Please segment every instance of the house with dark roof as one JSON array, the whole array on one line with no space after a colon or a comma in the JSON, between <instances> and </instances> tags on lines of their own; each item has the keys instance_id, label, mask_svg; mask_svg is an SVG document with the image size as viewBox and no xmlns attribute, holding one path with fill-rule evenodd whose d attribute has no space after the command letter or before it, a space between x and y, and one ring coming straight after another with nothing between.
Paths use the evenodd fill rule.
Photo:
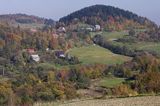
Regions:
<instances>
[{"instance_id":1,"label":"house with dark roof","mask_svg":"<svg viewBox=\"0 0 160 106\"><path fill-rule=\"evenodd\" d=\"M65 52L62 50L58 50L54 52L56 57L61 58L65 58Z\"/></svg>"}]
</instances>

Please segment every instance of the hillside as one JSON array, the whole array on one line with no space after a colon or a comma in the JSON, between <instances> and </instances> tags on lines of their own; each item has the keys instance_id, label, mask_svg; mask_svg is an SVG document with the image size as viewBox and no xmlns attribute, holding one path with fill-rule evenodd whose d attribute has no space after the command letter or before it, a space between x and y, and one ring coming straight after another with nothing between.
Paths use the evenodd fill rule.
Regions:
<instances>
[{"instance_id":1,"label":"hillside","mask_svg":"<svg viewBox=\"0 0 160 106\"><path fill-rule=\"evenodd\" d=\"M102 48L96 45L91 45L93 46L88 46L79 48L75 48L71 49L69 53L76 56L77 57L79 57L79 60L84 64L93 64L97 63L102 64L121 64L125 62L126 61L132 60L131 59L131 58L126 56L120 55L115 54L108 50L109 49Z\"/></svg>"},{"instance_id":2,"label":"hillside","mask_svg":"<svg viewBox=\"0 0 160 106\"><path fill-rule=\"evenodd\" d=\"M12 26L16 26L17 27L18 25L23 28L36 27L40 27L44 25L54 25L55 23L55 21L51 19L47 19L36 16L23 14L6 14L4 15L0 15L0 22L2 23L6 22L10 25Z\"/></svg>"},{"instance_id":3,"label":"hillside","mask_svg":"<svg viewBox=\"0 0 160 106\"><path fill-rule=\"evenodd\" d=\"M54 22L53 20L22 14L1 15L0 18L0 106L34 106L35 103L52 103L77 99L78 100L90 98L93 99L105 99L105 97L128 97L146 95L160 95L160 28L156 28L153 23L147 19L127 11L115 7L100 5L96 5L94 6L88 7L78 11L64 18L60 19L60 22ZM102 103L103 100L83 101L80 105L84 106L88 104L92 106L92 103L98 104ZM106 100L104 100L105 104L113 104ZM116 103L123 103L128 100L125 99L125 101L115 102ZM69 102L68 106L73 106ZM132 99L129 103L133 104Z\"/></svg>"},{"instance_id":4,"label":"hillside","mask_svg":"<svg viewBox=\"0 0 160 106\"><path fill-rule=\"evenodd\" d=\"M71 24L73 21L78 20L81 22L93 25L99 24L104 27L111 25L113 26L124 27L138 26L151 26L155 24L146 18L139 16L136 14L132 13L132 12L121 9L115 7L102 5L95 5L93 6L87 7L72 13L67 16L64 17L59 20L60 22L64 22L66 24Z\"/></svg>"}]
</instances>

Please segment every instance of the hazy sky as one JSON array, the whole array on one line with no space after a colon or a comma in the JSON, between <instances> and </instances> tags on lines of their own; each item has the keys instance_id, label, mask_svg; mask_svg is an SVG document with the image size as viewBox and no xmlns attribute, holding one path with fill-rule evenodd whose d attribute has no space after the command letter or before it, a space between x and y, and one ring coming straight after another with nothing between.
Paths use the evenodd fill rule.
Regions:
<instances>
[{"instance_id":1,"label":"hazy sky","mask_svg":"<svg viewBox=\"0 0 160 106\"><path fill-rule=\"evenodd\" d=\"M74 11L78 10L87 6L98 4L102 4L109 5L117 7L137 13L139 15L147 17L160 25L160 0L0 0L0 14L19 13L24 13L32 15L35 15L48 18L53 18L51 19L57 20L61 17L66 15Z\"/></svg>"}]
</instances>

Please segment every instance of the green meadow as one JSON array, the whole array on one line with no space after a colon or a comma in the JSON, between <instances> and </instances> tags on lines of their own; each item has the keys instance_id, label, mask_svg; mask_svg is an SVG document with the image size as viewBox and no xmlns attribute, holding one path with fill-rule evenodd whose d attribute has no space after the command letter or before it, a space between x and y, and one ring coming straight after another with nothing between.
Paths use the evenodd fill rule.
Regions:
<instances>
[{"instance_id":1,"label":"green meadow","mask_svg":"<svg viewBox=\"0 0 160 106\"><path fill-rule=\"evenodd\" d=\"M79 58L80 61L84 64L92 64L96 63L103 64L120 64L131 59L130 57L120 55L112 53L112 52L107 49L101 47L96 45L93 45L89 46L77 48L74 48L69 51L70 54L75 56Z\"/></svg>"}]
</instances>

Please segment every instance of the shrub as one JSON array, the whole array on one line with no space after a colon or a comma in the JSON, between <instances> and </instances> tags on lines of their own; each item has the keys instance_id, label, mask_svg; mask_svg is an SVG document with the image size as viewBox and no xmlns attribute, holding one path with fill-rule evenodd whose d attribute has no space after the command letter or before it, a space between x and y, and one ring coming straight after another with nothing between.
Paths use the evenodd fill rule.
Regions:
<instances>
[{"instance_id":1,"label":"shrub","mask_svg":"<svg viewBox=\"0 0 160 106\"><path fill-rule=\"evenodd\" d=\"M6 83L0 83L0 105L3 106L7 105L8 103L12 92L11 85Z\"/></svg>"},{"instance_id":2,"label":"shrub","mask_svg":"<svg viewBox=\"0 0 160 106\"><path fill-rule=\"evenodd\" d=\"M122 84L118 86L113 89L113 94L117 96L126 96L124 97L129 96L135 96L139 94L137 92L132 90L128 85Z\"/></svg>"},{"instance_id":3,"label":"shrub","mask_svg":"<svg viewBox=\"0 0 160 106\"><path fill-rule=\"evenodd\" d=\"M135 88L138 92L143 93L149 92L153 92L157 93L160 92L160 72L148 72L141 74L136 77L135 86Z\"/></svg>"},{"instance_id":4,"label":"shrub","mask_svg":"<svg viewBox=\"0 0 160 106\"><path fill-rule=\"evenodd\" d=\"M79 71L80 70L72 69L69 74L69 79L70 81L75 83L77 85L74 85L78 88L87 88L89 86L90 82L89 78L84 75L85 74Z\"/></svg>"}]
</instances>

